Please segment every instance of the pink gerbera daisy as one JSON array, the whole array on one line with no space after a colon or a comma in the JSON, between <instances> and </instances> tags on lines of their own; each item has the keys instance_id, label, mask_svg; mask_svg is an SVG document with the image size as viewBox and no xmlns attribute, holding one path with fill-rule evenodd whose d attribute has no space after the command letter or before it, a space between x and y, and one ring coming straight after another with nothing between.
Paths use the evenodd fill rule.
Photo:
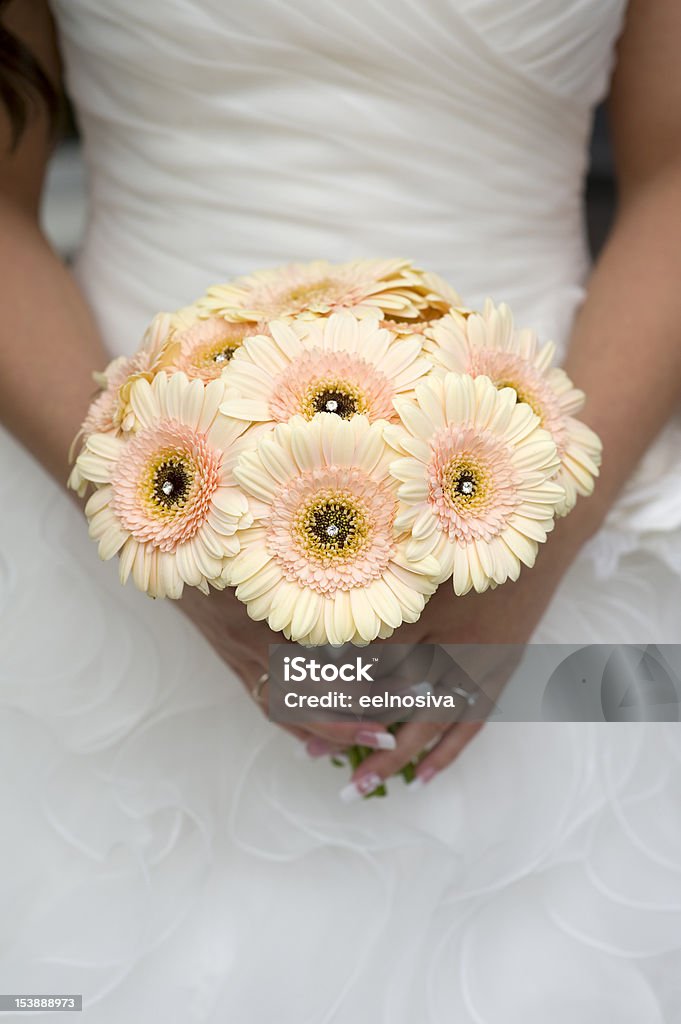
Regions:
<instances>
[{"instance_id":1,"label":"pink gerbera daisy","mask_svg":"<svg viewBox=\"0 0 681 1024\"><path fill-rule=\"evenodd\" d=\"M405 260L390 259L386 260L367 260L335 265L322 260L304 264L293 264L270 270L261 271L226 284L212 287L197 304L210 313L251 321L294 318L300 316L313 317L351 308L361 315L368 312L411 318L417 317L420 310L437 302L429 279ZM441 297L439 305L449 306L448 300Z\"/></svg>"},{"instance_id":2,"label":"pink gerbera daisy","mask_svg":"<svg viewBox=\"0 0 681 1024\"><path fill-rule=\"evenodd\" d=\"M596 434L574 416L584 405L584 393L574 387L564 370L553 365L555 346L550 342L541 346L534 331L514 329L511 310L503 304L497 308L488 300L482 313L464 317L454 310L427 332L426 348L435 365L443 370L489 377L497 387L512 387L519 401L529 405L556 442L560 464L555 480L565 489L565 497L557 509L557 515L565 515L574 507L578 495L589 495L593 490L601 459L601 443Z\"/></svg>"},{"instance_id":3,"label":"pink gerbera daisy","mask_svg":"<svg viewBox=\"0 0 681 1024\"><path fill-rule=\"evenodd\" d=\"M316 644L365 643L391 634L403 621L416 621L434 587L433 575L440 569L436 560L428 556L411 559L406 554L407 537L395 535L394 522L397 506L396 486L387 469L393 456L383 439L383 426L359 415L348 421L334 416L318 416L310 421L297 417L259 436L255 450L242 456L234 472L247 495L254 525L238 531L242 549L231 565L228 579L254 619L267 619L271 628L298 642Z\"/></svg>"},{"instance_id":4,"label":"pink gerbera daisy","mask_svg":"<svg viewBox=\"0 0 681 1024\"><path fill-rule=\"evenodd\" d=\"M421 303L416 316L387 315L380 325L398 336L408 336L414 334L424 335L427 329L434 326L452 310L463 316L468 316L472 311L465 307L460 296L443 278L431 272L419 272L419 290L421 294Z\"/></svg>"},{"instance_id":5,"label":"pink gerbera daisy","mask_svg":"<svg viewBox=\"0 0 681 1024\"><path fill-rule=\"evenodd\" d=\"M141 378L151 380L160 370L169 366L173 359L172 330L172 316L162 312L154 318L144 335L140 349L130 357L120 356L111 361L103 371L92 374L101 391L91 404L72 447L72 451L80 441L86 440L91 434L125 432L133 429L135 419L129 401L129 388L134 381ZM82 478L76 462L71 472L67 485L82 497L87 489L87 481Z\"/></svg>"},{"instance_id":6,"label":"pink gerbera daisy","mask_svg":"<svg viewBox=\"0 0 681 1024\"><path fill-rule=\"evenodd\" d=\"M210 317L198 320L184 329L177 331L174 337L176 347L173 368L184 372L189 379L200 379L206 383L219 377L234 354L246 338L255 335L265 335L269 333L266 324L252 324L241 322L229 322L222 317Z\"/></svg>"},{"instance_id":7,"label":"pink gerbera daisy","mask_svg":"<svg viewBox=\"0 0 681 1024\"><path fill-rule=\"evenodd\" d=\"M360 413L371 420L395 418L393 398L412 393L415 383L430 371L430 362L422 357L422 344L419 339L399 340L379 327L376 317L360 319L348 312L315 321L288 325L282 321L270 324L271 337L247 339L225 372L224 379L229 390L222 412L236 418L262 423L285 422L297 414L309 419L320 413L332 414L344 420Z\"/></svg>"},{"instance_id":8,"label":"pink gerbera daisy","mask_svg":"<svg viewBox=\"0 0 681 1024\"><path fill-rule=\"evenodd\" d=\"M150 382L141 377L131 385L129 399L138 424L134 434L91 434L76 464L82 477L97 488L84 509L90 522L90 535L99 542L99 555L106 560L120 552L120 576L123 583L131 575L137 587L156 597L180 597L185 583L208 592L208 584L222 589L227 563L238 551L237 527L250 522L245 498L231 475L236 459L251 444L241 437L243 427L218 412L225 393L223 382L190 381L180 372L170 377L162 372Z\"/></svg>"},{"instance_id":9,"label":"pink gerbera daisy","mask_svg":"<svg viewBox=\"0 0 681 1024\"><path fill-rule=\"evenodd\" d=\"M557 447L528 405L518 402L512 388L497 390L488 378L448 373L443 378L433 377L417 386L415 401L401 400L396 403L402 426L386 428L386 439L403 455L391 465L391 473L401 482L398 493L401 505L395 528L412 532L406 551L409 558L435 556L440 566L439 582L453 576L454 590L460 596L472 588L479 592L518 576L522 564L532 567L539 546L553 526L555 508L564 498L563 488L550 480L558 467Z\"/></svg>"}]
</instances>

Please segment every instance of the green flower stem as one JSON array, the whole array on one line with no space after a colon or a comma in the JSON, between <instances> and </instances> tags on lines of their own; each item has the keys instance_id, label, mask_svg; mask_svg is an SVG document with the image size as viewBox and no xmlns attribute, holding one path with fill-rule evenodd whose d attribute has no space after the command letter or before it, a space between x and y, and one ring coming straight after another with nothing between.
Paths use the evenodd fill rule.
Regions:
<instances>
[{"instance_id":1,"label":"green flower stem","mask_svg":"<svg viewBox=\"0 0 681 1024\"><path fill-rule=\"evenodd\" d=\"M375 752L374 748L358 745L352 745L345 751L352 770L353 774L366 758ZM416 767L421 759L422 755L401 768L396 774L402 776L406 783L412 782L415 777ZM364 800L374 797L385 797L388 791L386 785L382 784L370 793L364 796ZM388 731L395 735L399 729L401 723L396 723L388 727ZM342 766L344 762L333 756L330 761L337 766Z\"/></svg>"}]
</instances>

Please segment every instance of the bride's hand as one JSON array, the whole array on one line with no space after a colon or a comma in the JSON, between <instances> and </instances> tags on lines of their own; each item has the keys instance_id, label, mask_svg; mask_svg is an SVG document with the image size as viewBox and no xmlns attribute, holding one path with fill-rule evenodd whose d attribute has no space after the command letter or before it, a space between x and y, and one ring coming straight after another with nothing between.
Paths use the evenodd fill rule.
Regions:
<instances>
[{"instance_id":1,"label":"bride's hand","mask_svg":"<svg viewBox=\"0 0 681 1024\"><path fill-rule=\"evenodd\" d=\"M575 556L589 530L585 525L583 536L580 518L588 525L588 517L575 512L574 529L569 529L567 519L560 522L532 570L523 569L517 583L509 583L481 594L471 592L463 597L454 597L451 580L440 586L417 623L401 628L394 638L397 643L472 644L524 644L529 640L562 576ZM422 785L452 763L483 726L482 721L463 721L451 725L413 721L398 729L396 749L372 754L357 768L345 793L348 799L371 791L427 750L416 770L416 777ZM503 688L512 671L507 652L498 655L498 666L490 665L484 692L492 697ZM490 649L490 657L494 662L495 652Z\"/></svg>"},{"instance_id":2,"label":"bride's hand","mask_svg":"<svg viewBox=\"0 0 681 1024\"><path fill-rule=\"evenodd\" d=\"M585 540L594 531L586 503L559 523L532 570L523 570L518 581L481 594L472 592L464 597L454 597L451 580L441 585L416 623L402 626L392 638L395 643L476 644L522 644L528 641L561 578ZM311 723L303 727L282 726L306 744L309 753L315 755L331 754L354 744L377 748L356 770L345 795L367 793L429 748L417 769L417 778L424 782L452 763L482 727L482 721L461 722L449 725L413 721L398 730L396 742L384 726L374 723L355 724ZM265 623L253 621L230 589L204 596L198 590L187 588L179 605L252 694L268 665L268 644L283 641L281 634L274 634ZM261 704L266 712L267 690L264 686ZM506 681L500 677L496 682L500 689Z\"/></svg>"},{"instance_id":3,"label":"bride's hand","mask_svg":"<svg viewBox=\"0 0 681 1024\"><path fill-rule=\"evenodd\" d=\"M258 685L268 668L268 644L285 642L283 635L273 633L266 623L255 621L249 617L245 605L236 598L233 590L213 591L207 597L195 588L187 587L178 605L224 661L234 672L265 713L267 709L268 685ZM312 756L335 752L354 744L383 749L394 747L395 741L385 726L379 723L325 723L307 723L305 727L281 726L304 743Z\"/></svg>"}]
</instances>

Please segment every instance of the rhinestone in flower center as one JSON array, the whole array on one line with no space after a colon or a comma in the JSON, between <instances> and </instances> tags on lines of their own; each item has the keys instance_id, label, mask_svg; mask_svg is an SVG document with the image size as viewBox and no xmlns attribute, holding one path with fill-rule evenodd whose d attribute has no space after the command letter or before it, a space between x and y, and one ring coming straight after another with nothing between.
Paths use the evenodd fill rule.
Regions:
<instances>
[{"instance_id":1,"label":"rhinestone in flower center","mask_svg":"<svg viewBox=\"0 0 681 1024\"><path fill-rule=\"evenodd\" d=\"M477 483L474 475L470 473L461 473L458 478L454 486L457 493L467 497L472 497L475 493L477 487Z\"/></svg>"},{"instance_id":2,"label":"rhinestone in flower center","mask_svg":"<svg viewBox=\"0 0 681 1024\"><path fill-rule=\"evenodd\" d=\"M219 369L229 362L243 339L231 341L227 344L223 341L197 349L192 361L194 365L197 369L215 368Z\"/></svg>"},{"instance_id":3,"label":"rhinestone in flower center","mask_svg":"<svg viewBox=\"0 0 681 1024\"><path fill-rule=\"evenodd\" d=\"M336 414L339 418L348 419L357 413L357 400L354 395L340 390L330 388L326 388L313 397L312 403L316 411Z\"/></svg>"},{"instance_id":4,"label":"rhinestone in flower center","mask_svg":"<svg viewBox=\"0 0 681 1024\"><path fill-rule=\"evenodd\" d=\"M445 466L442 473L443 489L445 500L458 511L470 513L484 509L490 493L490 483L483 467L477 461L465 456L454 456Z\"/></svg>"},{"instance_id":5,"label":"rhinestone in flower center","mask_svg":"<svg viewBox=\"0 0 681 1024\"><path fill-rule=\"evenodd\" d=\"M355 555L364 547L369 535L369 523L365 512L358 501L348 494L321 494L303 506L294 520L293 531L298 541L309 556L324 562L339 559L345 560Z\"/></svg>"},{"instance_id":6,"label":"rhinestone in flower center","mask_svg":"<svg viewBox=\"0 0 681 1024\"><path fill-rule=\"evenodd\" d=\"M194 475L187 461L179 457L171 457L158 464L153 472L152 492L154 501L166 511L183 505L191 488Z\"/></svg>"},{"instance_id":7,"label":"rhinestone in flower center","mask_svg":"<svg viewBox=\"0 0 681 1024\"><path fill-rule=\"evenodd\" d=\"M313 382L307 389L301 400L301 413L308 419L319 413L327 413L335 415L343 419L351 419L354 415L368 412L368 406L364 395L358 386L349 380L325 380Z\"/></svg>"}]
</instances>

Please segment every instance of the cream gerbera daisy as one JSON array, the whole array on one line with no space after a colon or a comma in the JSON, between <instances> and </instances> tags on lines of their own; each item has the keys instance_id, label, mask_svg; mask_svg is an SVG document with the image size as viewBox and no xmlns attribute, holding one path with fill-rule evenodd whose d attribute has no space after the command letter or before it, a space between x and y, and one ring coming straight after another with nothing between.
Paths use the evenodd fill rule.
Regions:
<instances>
[{"instance_id":1,"label":"cream gerbera daisy","mask_svg":"<svg viewBox=\"0 0 681 1024\"><path fill-rule=\"evenodd\" d=\"M465 307L461 298L451 285L438 275L431 272L417 272L419 278L417 288L420 293L420 304L417 316L386 316L380 325L397 335L408 336L415 334L424 335L427 329L433 327L444 317L454 310L462 316L468 316L472 311Z\"/></svg>"},{"instance_id":2,"label":"cream gerbera daisy","mask_svg":"<svg viewBox=\"0 0 681 1024\"><path fill-rule=\"evenodd\" d=\"M129 358L120 358L113 361L102 375L95 375L95 379L104 389L102 406L97 409L94 416L92 406L84 425L85 432L92 432L91 427L95 427L98 432L106 432L111 429L126 431L133 429L135 417L129 401L129 389L138 378L150 381L160 372L171 364L174 353L172 334L172 314L161 313L155 316L145 333L139 350Z\"/></svg>"},{"instance_id":3,"label":"cream gerbera daisy","mask_svg":"<svg viewBox=\"0 0 681 1024\"><path fill-rule=\"evenodd\" d=\"M422 281L423 275L412 267L409 261L398 259L357 261L343 264L333 264L322 260L304 264L293 264L270 270L261 271L226 284L213 286L197 304L209 313L226 316L229 320L265 321L303 316L310 318L345 309L354 309L359 315L369 312L414 319L424 307L432 304L431 288ZM444 308L450 304L443 298Z\"/></svg>"},{"instance_id":4,"label":"cream gerbera daisy","mask_svg":"<svg viewBox=\"0 0 681 1024\"><path fill-rule=\"evenodd\" d=\"M405 456L392 463L391 472L401 483L398 493L401 503L395 529L412 532L406 550L407 558L435 557L440 565L439 583L453 575L454 592L460 596L473 588L480 593L493 584L517 579L522 565L533 566L538 548L553 526L555 507L564 499L564 489L551 480L559 464L555 444L527 403L518 403L512 388L497 390L489 378L448 373L417 385L415 401L399 400L396 405L402 426L386 426L385 439Z\"/></svg>"},{"instance_id":5,"label":"cream gerbera daisy","mask_svg":"<svg viewBox=\"0 0 681 1024\"><path fill-rule=\"evenodd\" d=\"M72 454L79 441L84 441L93 433L119 433L134 429L134 416L128 398L130 385L136 380L142 378L150 380L162 369L168 367L173 360L172 327L172 315L167 313L159 313L152 321L144 335L140 349L130 357L120 356L110 362L103 372L95 372L92 376L101 391L92 402L72 447ZM87 489L87 481L83 479L76 463L73 467L67 485L82 497Z\"/></svg>"},{"instance_id":6,"label":"cream gerbera daisy","mask_svg":"<svg viewBox=\"0 0 681 1024\"><path fill-rule=\"evenodd\" d=\"M232 478L234 463L250 443L241 437L243 426L220 415L219 408L225 394L222 381L189 381L182 372L169 376L161 372L150 382L141 377L130 386L129 399L138 426L134 433L125 435L95 433L89 436L76 463L82 478L98 487L84 508L90 524L90 535L99 542L99 556L107 560L120 552L120 579L124 583L131 574L137 587L155 597L180 597L185 583L208 593L208 583L219 589L225 587L224 576L229 559L239 551L237 528L250 523L246 498Z\"/></svg>"},{"instance_id":7,"label":"cream gerbera daisy","mask_svg":"<svg viewBox=\"0 0 681 1024\"><path fill-rule=\"evenodd\" d=\"M431 363L422 357L421 339L397 340L387 331L380 328L375 317L360 319L347 312L319 320L289 325L282 321L270 324L271 338L261 337L246 339L223 375L229 390L221 411L232 417L258 423L286 422L295 414L310 419L321 412L344 419L363 413L371 420L396 418L392 400L398 395L409 395L417 382L431 370Z\"/></svg>"},{"instance_id":8,"label":"cream gerbera daisy","mask_svg":"<svg viewBox=\"0 0 681 1024\"><path fill-rule=\"evenodd\" d=\"M526 402L539 417L542 426L550 432L557 446L560 462L556 480L565 489L565 500L557 507L557 515L565 515L573 508L579 495L588 496L592 492L601 461L601 442L594 432L574 416L584 405L584 393L575 388L564 370L552 365L556 347L550 342L540 346L536 333L529 330L514 330L511 310L503 304L497 308L488 300L482 313L465 317L453 312L427 332L426 348L435 364L448 371L487 376L499 387L513 387L520 402Z\"/></svg>"},{"instance_id":9,"label":"cream gerbera daisy","mask_svg":"<svg viewBox=\"0 0 681 1024\"><path fill-rule=\"evenodd\" d=\"M189 379L199 379L205 382L218 378L245 338L257 335L267 335L269 332L266 324L253 324L242 322L230 322L221 317L209 317L204 319L198 319L190 325L176 331L174 338L176 345L172 368L184 372Z\"/></svg>"},{"instance_id":10,"label":"cream gerbera daisy","mask_svg":"<svg viewBox=\"0 0 681 1024\"><path fill-rule=\"evenodd\" d=\"M435 587L433 576L440 570L437 561L429 555L407 558L407 535L395 536L394 521L397 509L396 485L388 470L394 454L383 440L384 423L372 423L363 415L345 421L335 416L318 416L310 421L297 417L258 437L256 450L241 456L234 473L247 495L254 525L238 531L242 550L230 565L229 582L237 587L236 596L247 604L252 619L267 620L272 630L283 630L286 637L305 644L365 643L388 636L403 622L415 622Z\"/></svg>"}]
</instances>

